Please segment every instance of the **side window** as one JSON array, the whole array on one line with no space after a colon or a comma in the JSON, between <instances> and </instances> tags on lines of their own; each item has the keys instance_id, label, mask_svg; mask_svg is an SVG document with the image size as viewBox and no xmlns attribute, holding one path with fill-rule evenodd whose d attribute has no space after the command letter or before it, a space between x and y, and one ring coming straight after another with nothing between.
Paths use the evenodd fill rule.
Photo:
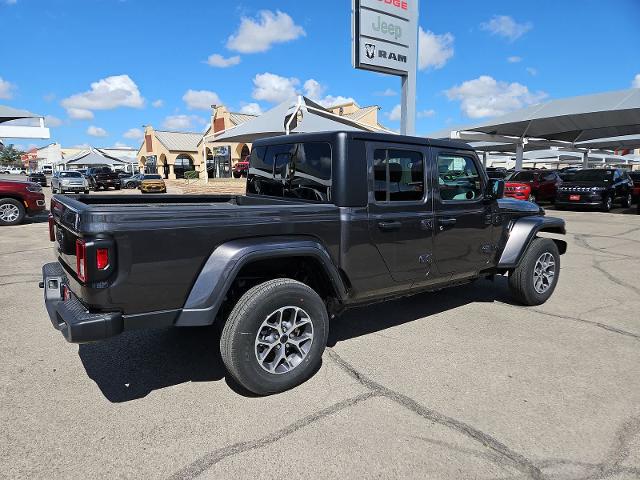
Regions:
<instances>
[{"instance_id":1,"label":"side window","mask_svg":"<svg viewBox=\"0 0 640 480\"><path fill-rule=\"evenodd\" d=\"M332 153L330 144L319 142L310 142L298 144L287 173L288 178L285 184L284 196L319 202L326 202L331 200Z\"/></svg>"},{"instance_id":2,"label":"side window","mask_svg":"<svg viewBox=\"0 0 640 480\"><path fill-rule=\"evenodd\" d=\"M482 196L482 182L476 165L472 158L462 156L441 154L438 158L438 180L441 199L445 201L472 201L476 200Z\"/></svg>"},{"instance_id":3,"label":"side window","mask_svg":"<svg viewBox=\"0 0 640 480\"><path fill-rule=\"evenodd\" d=\"M614 175L613 179L615 183L616 182L620 180L621 176L619 169L614 171Z\"/></svg>"},{"instance_id":4,"label":"side window","mask_svg":"<svg viewBox=\"0 0 640 480\"><path fill-rule=\"evenodd\" d=\"M374 175L374 194L376 202L422 201L425 193L424 170L424 158L420 152L390 149L380 149L374 151L373 165Z\"/></svg>"}]
</instances>

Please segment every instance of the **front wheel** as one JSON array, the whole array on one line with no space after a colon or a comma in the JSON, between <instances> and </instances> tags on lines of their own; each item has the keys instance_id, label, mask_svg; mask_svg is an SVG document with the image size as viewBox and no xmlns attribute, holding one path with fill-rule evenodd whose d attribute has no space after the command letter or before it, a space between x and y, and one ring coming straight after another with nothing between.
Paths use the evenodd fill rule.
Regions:
<instances>
[{"instance_id":1,"label":"front wheel","mask_svg":"<svg viewBox=\"0 0 640 480\"><path fill-rule=\"evenodd\" d=\"M529 306L541 305L549 299L555 290L559 278L560 268L560 256L557 246L553 240L545 238L535 238L532 242L518 265L509 275L509 285L512 296L521 304Z\"/></svg>"},{"instance_id":2,"label":"front wheel","mask_svg":"<svg viewBox=\"0 0 640 480\"><path fill-rule=\"evenodd\" d=\"M631 193L629 193L625 198L622 203L622 206L625 208L630 208L633 202L633 198Z\"/></svg>"},{"instance_id":3,"label":"front wheel","mask_svg":"<svg viewBox=\"0 0 640 480\"><path fill-rule=\"evenodd\" d=\"M613 199L611 195L606 195L603 200L601 207L602 212L608 212L612 209L613 205Z\"/></svg>"},{"instance_id":4,"label":"front wheel","mask_svg":"<svg viewBox=\"0 0 640 480\"><path fill-rule=\"evenodd\" d=\"M255 394L264 395L282 392L292 388L307 380L320 364L327 340L329 323L326 307L316 292L307 285L291 279L278 279L265 282L247 291L236 304L225 324L220 341L221 356L229 374L242 386Z\"/></svg>"},{"instance_id":5,"label":"front wheel","mask_svg":"<svg viewBox=\"0 0 640 480\"><path fill-rule=\"evenodd\" d=\"M529 197L528 201L532 203L536 203L536 199L537 201L535 194L531 193L529 196Z\"/></svg>"},{"instance_id":6,"label":"front wheel","mask_svg":"<svg viewBox=\"0 0 640 480\"><path fill-rule=\"evenodd\" d=\"M233 177L237 179L241 178L241 173L235 172L233 172Z\"/></svg>"},{"instance_id":7,"label":"front wheel","mask_svg":"<svg viewBox=\"0 0 640 480\"><path fill-rule=\"evenodd\" d=\"M0 199L0 226L8 226L17 225L21 223L25 216L25 209L21 202L11 198L6 198L4 199Z\"/></svg>"}]
</instances>

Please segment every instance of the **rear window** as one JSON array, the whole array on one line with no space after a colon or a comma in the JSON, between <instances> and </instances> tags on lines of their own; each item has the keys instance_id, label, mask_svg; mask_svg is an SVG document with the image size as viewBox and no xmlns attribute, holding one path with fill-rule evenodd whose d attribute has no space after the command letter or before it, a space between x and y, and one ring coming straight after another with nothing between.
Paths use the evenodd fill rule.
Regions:
<instances>
[{"instance_id":1,"label":"rear window","mask_svg":"<svg viewBox=\"0 0 640 480\"><path fill-rule=\"evenodd\" d=\"M80 173L76 172L61 172L60 177L63 178L81 178L82 176Z\"/></svg>"},{"instance_id":2,"label":"rear window","mask_svg":"<svg viewBox=\"0 0 640 480\"><path fill-rule=\"evenodd\" d=\"M606 181L610 181L613 177L613 171L609 170L580 170L575 172L572 176L572 181L593 181L597 182Z\"/></svg>"},{"instance_id":3,"label":"rear window","mask_svg":"<svg viewBox=\"0 0 640 480\"><path fill-rule=\"evenodd\" d=\"M159 175L146 175L142 178L145 180L158 180L163 178Z\"/></svg>"},{"instance_id":4,"label":"rear window","mask_svg":"<svg viewBox=\"0 0 640 480\"><path fill-rule=\"evenodd\" d=\"M306 142L254 148L250 158L247 188L248 193L304 200L323 203L331 201L331 184L332 152L330 143L320 142Z\"/></svg>"},{"instance_id":5,"label":"rear window","mask_svg":"<svg viewBox=\"0 0 640 480\"><path fill-rule=\"evenodd\" d=\"M536 174L533 172L519 171L521 172L516 172L511 174L508 178L509 180L516 181L533 181L535 177Z\"/></svg>"}]
</instances>

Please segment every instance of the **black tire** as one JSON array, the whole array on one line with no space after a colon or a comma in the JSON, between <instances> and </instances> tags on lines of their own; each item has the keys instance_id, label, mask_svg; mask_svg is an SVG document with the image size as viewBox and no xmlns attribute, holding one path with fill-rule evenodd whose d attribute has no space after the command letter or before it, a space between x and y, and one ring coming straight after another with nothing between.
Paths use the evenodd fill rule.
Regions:
<instances>
[{"instance_id":1,"label":"black tire","mask_svg":"<svg viewBox=\"0 0 640 480\"><path fill-rule=\"evenodd\" d=\"M234 172L233 175L233 177L237 179L241 178L241 173L238 173Z\"/></svg>"},{"instance_id":2,"label":"black tire","mask_svg":"<svg viewBox=\"0 0 640 480\"><path fill-rule=\"evenodd\" d=\"M610 195L606 195L603 199L601 207L601 211L605 212L609 212L612 209L613 205L613 200L611 196Z\"/></svg>"},{"instance_id":3,"label":"black tire","mask_svg":"<svg viewBox=\"0 0 640 480\"><path fill-rule=\"evenodd\" d=\"M630 193L623 199L622 204L623 208L630 208L633 202L632 194Z\"/></svg>"},{"instance_id":4,"label":"black tire","mask_svg":"<svg viewBox=\"0 0 640 480\"><path fill-rule=\"evenodd\" d=\"M537 199L535 194L531 193L529 196L529 197L528 201L532 203L536 203Z\"/></svg>"},{"instance_id":5,"label":"black tire","mask_svg":"<svg viewBox=\"0 0 640 480\"><path fill-rule=\"evenodd\" d=\"M84 193L86 195L90 194L90 191L89 190L85 190Z\"/></svg>"},{"instance_id":6,"label":"black tire","mask_svg":"<svg viewBox=\"0 0 640 480\"><path fill-rule=\"evenodd\" d=\"M20 202L11 198L0 199L0 226L11 226L20 224L23 220L26 214L24 205ZM3 219L3 215L7 215L7 219ZM9 219L9 215L11 215L11 219Z\"/></svg>"},{"instance_id":7,"label":"black tire","mask_svg":"<svg viewBox=\"0 0 640 480\"><path fill-rule=\"evenodd\" d=\"M560 272L560 255L557 246L553 240L545 238L535 238L529 246L518 266L509 273L509 285L510 291L514 299L523 305L532 306L540 305L546 302L552 295L557 285ZM534 271L537 261L546 253L552 254L555 264L553 280L549 282L548 286L544 292L537 291L534 284Z\"/></svg>"},{"instance_id":8,"label":"black tire","mask_svg":"<svg viewBox=\"0 0 640 480\"><path fill-rule=\"evenodd\" d=\"M274 279L256 286L245 293L236 304L226 322L221 336L220 345L222 359L231 377L244 388L258 395L267 395L286 391L306 381L317 369L327 342L329 323L327 311L323 301L313 289L303 283L290 279ZM256 339L266 320L274 311L287 306L301 308L307 313L313 330L310 348L301 362L286 373L272 373L266 370L258 360L256 350ZM288 336L282 335L281 340Z\"/></svg>"},{"instance_id":9,"label":"black tire","mask_svg":"<svg viewBox=\"0 0 640 480\"><path fill-rule=\"evenodd\" d=\"M115 190L120 190L121 188L121 186L115 186Z\"/></svg>"}]
</instances>

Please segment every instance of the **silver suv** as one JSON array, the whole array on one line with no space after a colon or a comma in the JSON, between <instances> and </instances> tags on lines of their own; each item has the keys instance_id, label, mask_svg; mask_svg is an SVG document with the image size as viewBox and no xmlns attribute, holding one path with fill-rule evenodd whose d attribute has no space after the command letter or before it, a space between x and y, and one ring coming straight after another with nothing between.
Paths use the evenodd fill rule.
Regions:
<instances>
[{"instance_id":1,"label":"silver suv","mask_svg":"<svg viewBox=\"0 0 640 480\"><path fill-rule=\"evenodd\" d=\"M71 192L89 194L89 185L87 179L80 172L74 171L61 171L54 174L51 180L52 193L60 193Z\"/></svg>"}]
</instances>

